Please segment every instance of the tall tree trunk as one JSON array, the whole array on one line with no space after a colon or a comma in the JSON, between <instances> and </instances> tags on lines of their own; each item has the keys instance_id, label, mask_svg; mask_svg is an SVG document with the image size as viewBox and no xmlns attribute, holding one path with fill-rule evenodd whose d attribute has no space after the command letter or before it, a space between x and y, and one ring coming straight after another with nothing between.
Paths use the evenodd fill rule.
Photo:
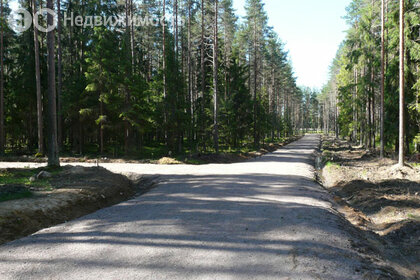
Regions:
<instances>
[{"instance_id":1,"label":"tall tree trunk","mask_svg":"<svg viewBox=\"0 0 420 280\"><path fill-rule=\"evenodd\" d=\"M163 16L162 37L163 43L162 50L163 56L162 58L163 62L162 66L163 70L163 86L164 106L164 133L165 141L168 145L168 141L167 120L167 94L166 73L166 17L166 0L163 0L163 8L162 6L163 12Z\"/></svg>"},{"instance_id":2,"label":"tall tree trunk","mask_svg":"<svg viewBox=\"0 0 420 280\"><path fill-rule=\"evenodd\" d=\"M274 142L275 134L276 123L275 102L276 98L275 83L275 66L273 66L271 73L271 91L269 95L269 112L272 117L271 139L272 142Z\"/></svg>"},{"instance_id":3,"label":"tall tree trunk","mask_svg":"<svg viewBox=\"0 0 420 280\"><path fill-rule=\"evenodd\" d=\"M183 103L178 92L177 91L175 102L171 102L171 111L176 121L176 131L174 131L173 139L176 137L176 141L177 147L178 152L182 152L183 146L183 130L180 118L179 119L179 114L176 113L176 109L178 105ZM178 14L179 7L178 0L174 0L174 15L175 19L174 34L174 43L175 61L180 64L179 66L181 70L181 77L183 77L183 59L179 60L179 29L178 20L179 12ZM177 69L178 73L180 71ZM174 148L175 150L175 145Z\"/></svg>"},{"instance_id":4,"label":"tall tree trunk","mask_svg":"<svg viewBox=\"0 0 420 280\"><path fill-rule=\"evenodd\" d=\"M35 64L36 89L37 105L37 125L38 147L38 153L44 155L44 147L43 124L43 108L42 99L41 84L40 69L39 48L38 29L34 26L33 30L34 40ZM36 0L32 0L32 10L35 15L36 11L37 13Z\"/></svg>"},{"instance_id":5,"label":"tall tree trunk","mask_svg":"<svg viewBox=\"0 0 420 280\"><path fill-rule=\"evenodd\" d=\"M218 0L215 0L215 12L213 42L213 82L214 90L213 88L214 97L213 95L214 103L214 146L217 154L218 152L219 154L219 141L218 118Z\"/></svg>"},{"instance_id":6,"label":"tall tree trunk","mask_svg":"<svg viewBox=\"0 0 420 280\"><path fill-rule=\"evenodd\" d=\"M48 166L59 166L60 164L59 159L57 137L57 110L56 89L55 58L55 31L53 30L47 33L47 38L48 60L48 121L49 119L48 126L49 129L48 134ZM48 26L52 26L54 21L52 14L48 14L47 18L47 22ZM54 10L53 0L47 0L47 8Z\"/></svg>"},{"instance_id":7,"label":"tall tree trunk","mask_svg":"<svg viewBox=\"0 0 420 280\"><path fill-rule=\"evenodd\" d=\"M135 68L135 56L134 47L135 43L134 28L134 7L133 0L129 0L129 10L131 19L129 29L130 27L130 41L131 61L131 74L134 78ZM132 129L130 134L130 131L131 125L127 121L127 127L126 132L127 142L125 150L127 154L128 153L130 142L130 136L131 138L133 133ZM128 97L130 103L130 96L129 98Z\"/></svg>"},{"instance_id":8,"label":"tall tree trunk","mask_svg":"<svg viewBox=\"0 0 420 280\"><path fill-rule=\"evenodd\" d=\"M134 75L135 69L135 56L134 47L135 43L134 30L134 20L133 22L134 14L134 7L133 0L130 0L130 14L132 18L130 19L132 19L130 23L130 37L131 55L131 67L132 75Z\"/></svg>"},{"instance_id":9,"label":"tall tree trunk","mask_svg":"<svg viewBox=\"0 0 420 280\"><path fill-rule=\"evenodd\" d=\"M366 140L367 140L366 144L367 148L369 148L370 149L372 145L371 140L371 102L371 98L369 92L369 88L368 90L367 96L366 111L367 127Z\"/></svg>"},{"instance_id":10,"label":"tall tree trunk","mask_svg":"<svg viewBox=\"0 0 420 280\"><path fill-rule=\"evenodd\" d=\"M416 109L419 110L420 110L420 105L419 107L420 103L419 102L420 94L417 94L416 97ZM420 149L419 141L415 141L415 152L419 152L420 151L419 147ZM419 68L419 64L417 64L416 69L417 75L420 75ZM418 123L418 128L420 131L420 123Z\"/></svg>"},{"instance_id":11,"label":"tall tree trunk","mask_svg":"<svg viewBox=\"0 0 420 280\"><path fill-rule=\"evenodd\" d=\"M353 91L352 98L352 117L353 119L352 124L353 122L352 129L352 141L354 144L357 140L357 123L356 112L357 108L356 105L357 87L356 68L354 68L353 71L353 78L355 82L355 87Z\"/></svg>"},{"instance_id":12,"label":"tall tree trunk","mask_svg":"<svg viewBox=\"0 0 420 280\"><path fill-rule=\"evenodd\" d=\"M335 114L334 116L335 134L335 138L338 139L339 139L339 126L338 122L339 114L339 110L337 97L338 95L336 91L335 96L334 105L335 111L334 109Z\"/></svg>"},{"instance_id":13,"label":"tall tree trunk","mask_svg":"<svg viewBox=\"0 0 420 280\"><path fill-rule=\"evenodd\" d=\"M103 155L104 151L104 123L103 119L104 111L104 105L102 99L100 101L100 124L99 122L100 128L100 154Z\"/></svg>"},{"instance_id":14,"label":"tall tree trunk","mask_svg":"<svg viewBox=\"0 0 420 280\"><path fill-rule=\"evenodd\" d=\"M204 150L206 150L205 137L205 121L204 117L205 89L206 85L205 76L205 60L204 56L205 54L204 47L205 49L204 38L204 34L205 30L204 23L205 18L204 17L205 12L204 9L204 0L201 0L201 94L202 96L200 112L201 122L201 134L203 145Z\"/></svg>"},{"instance_id":15,"label":"tall tree trunk","mask_svg":"<svg viewBox=\"0 0 420 280\"><path fill-rule=\"evenodd\" d=\"M376 149L376 132L375 113L375 94L374 81L374 77L375 73L373 68L371 74L371 122L372 130L371 128L372 134L372 142L371 140L374 149Z\"/></svg>"},{"instance_id":16,"label":"tall tree trunk","mask_svg":"<svg viewBox=\"0 0 420 280\"><path fill-rule=\"evenodd\" d=\"M386 16L385 21L388 22L389 8L389 0L385 0L385 10ZM387 50L385 53L385 72L387 71L389 62L389 54ZM386 33L385 36L386 40L385 45L388 50L389 42L389 28L386 28L385 33Z\"/></svg>"},{"instance_id":17,"label":"tall tree trunk","mask_svg":"<svg viewBox=\"0 0 420 280\"><path fill-rule=\"evenodd\" d=\"M6 137L5 137L4 108L4 24L3 20L4 16L4 11L3 0L0 0L0 18L1 22L0 23L1 27L0 36L0 65L1 69L0 74L0 154L4 154L5 150L5 143Z\"/></svg>"},{"instance_id":18,"label":"tall tree trunk","mask_svg":"<svg viewBox=\"0 0 420 280\"><path fill-rule=\"evenodd\" d=\"M130 50L130 59L131 63L130 65L130 69L126 68L126 72L127 76L132 75L133 75L133 57L131 47L131 35L132 17L130 20L131 12L131 4L130 0L126 0L125 5L126 21L125 50L128 51ZM126 120L124 120L124 127L123 131L124 135L124 151L125 155L128 155L129 151L130 126L129 122ZM126 113L129 109L129 104L130 96L129 89L127 86L125 89L124 111L125 109Z\"/></svg>"},{"instance_id":19,"label":"tall tree trunk","mask_svg":"<svg viewBox=\"0 0 420 280\"><path fill-rule=\"evenodd\" d=\"M400 93L399 102L399 162L398 164L400 167L404 166L404 133L405 135L404 126L404 87L405 83L404 74L404 52L405 54L404 48L405 44L404 39L404 0L400 0L400 57L399 66L400 70L399 77L399 89Z\"/></svg>"},{"instance_id":20,"label":"tall tree trunk","mask_svg":"<svg viewBox=\"0 0 420 280\"><path fill-rule=\"evenodd\" d=\"M380 158L384 158L384 106L385 84L385 31L385 0L382 0L381 7L381 85L380 87L381 91L380 104Z\"/></svg>"},{"instance_id":21,"label":"tall tree trunk","mask_svg":"<svg viewBox=\"0 0 420 280\"><path fill-rule=\"evenodd\" d=\"M178 59L178 0L174 0L174 13L175 18L174 35L175 51L176 59Z\"/></svg>"},{"instance_id":22,"label":"tall tree trunk","mask_svg":"<svg viewBox=\"0 0 420 280\"><path fill-rule=\"evenodd\" d=\"M253 62L253 92L253 122L254 146L255 148L259 146L259 140L257 130L257 115L258 117L257 110L257 74L258 70L257 59L257 42L256 27L257 29L256 23L256 19L254 19L254 30L253 34L254 36L253 49L254 47Z\"/></svg>"},{"instance_id":23,"label":"tall tree trunk","mask_svg":"<svg viewBox=\"0 0 420 280\"><path fill-rule=\"evenodd\" d=\"M194 97L192 83L192 65L191 52L192 48L191 39L192 41L191 34L191 0L188 0L187 4L188 6L188 31L187 29L188 36L187 34L188 39L187 48L188 48L187 52L187 56L188 88L188 92L190 104L191 126L191 141L192 143L195 139L194 134L195 134L195 130L194 105Z\"/></svg>"},{"instance_id":24,"label":"tall tree trunk","mask_svg":"<svg viewBox=\"0 0 420 280\"><path fill-rule=\"evenodd\" d=\"M58 143L60 149L62 147L63 139L63 131L62 124L63 126L62 103L62 57L61 36L62 32L61 13L61 1L57 0L57 12L58 16L57 21L57 49L58 53L57 60L58 58L57 65L57 73L58 77L57 82L57 96L58 118Z\"/></svg>"}]
</instances>

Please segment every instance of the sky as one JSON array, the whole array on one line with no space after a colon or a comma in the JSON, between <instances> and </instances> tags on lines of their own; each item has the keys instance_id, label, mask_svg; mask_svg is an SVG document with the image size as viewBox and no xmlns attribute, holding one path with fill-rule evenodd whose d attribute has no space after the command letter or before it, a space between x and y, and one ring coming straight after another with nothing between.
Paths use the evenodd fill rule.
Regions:
<instances>
[{"instance_id":1,"label":"sky","mask_svg":"<svg viewBox=\"0 0 420 280\"><path fill-rule=\"evenodd\" d=\"M273 27L281 39L286 45L285 49L289 51L289 55L293 65L298 85L310 87L316 89L321 89L323 85L327 83L328 79L329 67L337 51L340 44L345 38L345 30L349 29L343 18L346 14L345 8L350 4L350 0L323 0L319 1L311 0L263 0L268 18L268 24ZM234 6L239 16L245 16L245 11L244 7L246 0L234 0Z\"/></svg>"}]
</instances>

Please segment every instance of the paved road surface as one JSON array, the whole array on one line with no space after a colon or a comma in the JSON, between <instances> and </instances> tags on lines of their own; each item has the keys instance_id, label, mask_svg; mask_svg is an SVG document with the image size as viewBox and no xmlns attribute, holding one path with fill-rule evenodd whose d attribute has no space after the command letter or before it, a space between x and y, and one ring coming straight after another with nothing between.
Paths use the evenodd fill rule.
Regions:
<instances>
[{"instance_id":1,"label":"paved road surface","mask_svg":"<svg viewBox=\"0 0 420 280\"><path fill-rule=\"evenodd\" d=\"M308 136L276 152L245 163L195 166L168 166L117 164L105 164L106 168L116 172L136 172L144 174L161 174L159 187L140 197L97 212L74 221L43 230L31 236L0 246L0 279L7 279L216 279L360 279L362 263L358 255L350 246L350 237L343 228L345 223L335 212L328 201L328 194L313 180L312 155L319 142L319 136Z\"/></svg>"}]
</instances>

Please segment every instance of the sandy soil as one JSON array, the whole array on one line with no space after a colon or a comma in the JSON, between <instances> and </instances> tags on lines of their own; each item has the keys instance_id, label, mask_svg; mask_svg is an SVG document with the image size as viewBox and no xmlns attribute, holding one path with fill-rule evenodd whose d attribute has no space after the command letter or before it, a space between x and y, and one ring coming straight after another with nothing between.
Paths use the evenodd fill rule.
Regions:
<instances>
[{"instance_id":1,"label":"sandy soil","mask_svg":"<svg viewBox=\"0 0 420 280\"><path fill-rule=\"evenodd\" d=\"M407 271L413 275L420 276L420 167L413 162L405 168L396 168L396 161L388 158L380 159L374 154L359 147L352 147L348 142L334 139L330 137L324 137L322 146L323 166L321 177L323 184L333 195L341 211L351 223L366 231L370 231L378 235L376 239L380 241L376 245L390 260L394 261L396 268Z\"/></svg>"},{"instance_id":2,"label":"sandy soil","mask_svg":"<svg viewBox=\"0 0 420 280\"><path fill-rule=\"evenodd\" d=\"M74 167L67 166L59 173L53 176L50 181L53 190L48 190L32 188L33 197L6 201L0 203L0 244L9 241L25 236L44 228L71 220L93 212L97 210L131 198L142 187L148 186L141 183L141 177L134 178L136 183L134 183L124 176L118 174L114 174L104 168L96 167L87 168L78 166ZM6 186L2 186L2 189L9 188ZM23 185L19 188L25 188Z\"/></svg>"}]
</instances>

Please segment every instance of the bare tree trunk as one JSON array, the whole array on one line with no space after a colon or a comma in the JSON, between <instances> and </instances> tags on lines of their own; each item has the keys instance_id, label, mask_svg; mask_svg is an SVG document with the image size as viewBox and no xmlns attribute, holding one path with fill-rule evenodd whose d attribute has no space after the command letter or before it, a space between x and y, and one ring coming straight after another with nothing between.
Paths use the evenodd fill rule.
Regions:
<instances>
[{"instance_id":1,"label":"bare tree trunk","mask_svg":"<svg viewBox=\"0 0 420 280\"><path fill-rule=\"evenodd\" d=\"M214 97L213 95L214 103L214 146L217 154L218 152L219 154L219 142L218 119L218 0L215 0L215 11L214 28L214 32L213 37L214 35L213 48L213 83L214 89L213 88Z\"/></svg>"},{"instance_id":2,"label":"bare tree trunk","mask_svg":"<svg viewBox=\"0 0 420 280\"><path fill-rule=\"evenodd\" d=\"M174 4L175 22L174 38L175 40L175 51L176 59L178 59L178 0L174 0Z\"/></svg>"},{"instance_id":3,"label":"bare tree trunk","mask_svg":"<svg viewBox=\"0 0 420 280\"><path fill-rule=\"evenodd\" d=\"M130 0L126 0L125 3L126 28L126 33L125 37L126 43L125 47L127 52L129 48L130 50L130 61L131 59L130 69L127 69L126 72L127 76L132 75L133 75L133 59L131 47L131 26L132 20L130 19L131 11L131 4ZM124 127L123 131L124 135L124 151L125 155L128 155L129 151L130 126L129 122L126 119L124 122ZM124 111L128 111L129 107L129 103L130 95L128 87L125 88L126 93L125 91Z\"/></svg>"},{"instance_id":4,"label":"bare tree trunk","mask_svg":"<svg viewBox=\"0 0 420 280\"><path fill-rule=\"evenodd\" d=\"M253 125L254 147L260 146L259 145L259 139L257 131L257 79L257 74L258 70L257 59L257 42L256 27L257 29L256 23L256 19L254 19L254 44L253 42L254 52L253 72L254 85L253 83L254 88L253 93Z\"/></svg>"},{"instance_id":5,"label":"bare tree trunk","mask_svg":"<svg viewBox=\"0 0 420 280\"><path fill-rule=\"evenodd\" d=\"M164 105L164 131L165 141L168 145L168 141L167 120L167 94L166 73L166 17L166 0L163 0L163 24L162 28L163 44L162 48L163 56L162 58L163 62L162 66L163 70L163 85Z\"/></svg>"},{"instance_id":6,"label":"bare tree trunk","mask_svg":"<svg viewBox=\"0 0 420 280\"><path fill-rule=\"evenodd\" d=\"M385 0L385 5L386 19L385 17L386 22L388 22L389 6L389 0ZM385 32L386 42L385 41L386 48L388 48L389 42L389 28L386 28ZM385 71L387 71L389 62L389 55L388 50L385 54Z\"/></svg>"},{"instance_id":7,"label":"bare tree trunk","mask_svg":"<svg viewBox=\"0 0 420 280\"><path fill-rule=\"evenodd\" d=\"M179 94L177 92L175 102L171 102L171 111L173 115L176 119L176 131L174 131L173 136L174 140L176 137L176 142L178 151L182 153L183 143L183 129L182 129L180 124L181 122L176 111L177 104L179 104L180 100ZM178 4L178 0L174 0L174 9L173 7L175 19L174 34L174 44L175 60L176 62L180 62L181 73L181 77L183 77L183 67L182 62L183 64L182 56L180 61L179 59L179 39L178 12L179 8ZM175 145L174 148L175 150Z\"/></svg>"},{"instance_id":8,"label":"bare tree trunk","mask_svg":"<svg viewBox=\"0 0 420 280\"><path fill-rule=\"evenodd\" d=\"M59 166L60 164L59 159L57 137L57 109L56 90L55 59L55 31L53 30L47 33L47 38L48 60L48 117L49 123L48 140L48 166ZM47 19L48 26L53 26L53 16L50 14L48 14ZM47 8L54 10L53 0L47 0Z\"/></svg>"},{"instance_id":9,"label":"bare tree trunk","mask_svg":"<svg viewBox=\"0 0 420 280\"><path fill-rule=\"evenodd\" d=\"M104 112L103 107L103 103L101 99L100 104L100 137L100 154L102 155L104 151L104 135L103 120L103 116Z\"/></svg>"},{"instance_id":10,"label":"bare tree trunk","mask_svg":"<svg viewBox=\"0 0 420 280\"><path fill-rule=\"evenodd\" d=\"M36 85L37 107L37 124L38 146L38 153L44 155L43 128L43 108L42 99L41 84L40 69L39 48L38 29L34 27L33 29L34 37L34 41L35 63L35 69ZM34 15L37 11L36 0L32 0L32 8Z\"/></svg>"},{"instance_id":11,"label":"bare tree trunk","mask_svg":"<svg viewBox=\"0 0 420 280\"><path fill-rule=\"evenodd\" d=\"M404 133L405 135L404 126L404 86L405 82L404 77L404 52L405 54L404 47L404 18L404 0L400 0L400 59L399 66L400 70L399 77L400 98L399 107L399 161L398 165L401 167L404 166Z\"/></svg>"},{"instance_id":12,"label":"bare tree trunk","mask_svg":"<svg viewBox=\"0 0 420 280\"><path fill-rule=\"evenodd\" d=\"M57 12L58 16L57 27L57 41L58 53L57 72L58 77L57 90L57 96L58 118L58 142L59 148L61 148L63 140L63 130L62 126L63 122L62 109L62 57L61 36L62 32L61 15L61 1L57 0Z\"/></svg>"},{"instance_id":13,"label":"bare tree trunk","mask_svg":"<svg viewBox=\"0 0 420 280\"><path fill-rule=\"evenodd\" d=\"M417 94L416 97L416 109L419 110L420 110L419 104L419 100L420 94ZM418 152L419 150L419 141L415 141L415 152ZM416 69L416 70L419 76L419 64L417 64ZM418 123L418 127L420 130L420 123Z\"/></svg>"},{"instance_id":14,"label":"bare tree trunk","mask_svg":"<svg viewBox=\"0 0 420 280\"><path fill-rule=\"evenodd\" d=\"M381 7L381 83L380 90L381 88L380 109L380 158L384 158L384 105L385 83L385 70L384 72L385 66L385 0L382 0Z\"/></svg>"},{"instance_id":15,"label":"bare tree trunk","mask_svg":"<svg viewBox=\"0 0 420 280\"><path fill-rule=\"evenodd\" d=\"M0 65L1 69L0 76L0 154L4 154L5 150L5 143L6 137L5 137L4 110L4 32L3 21L4 15L3 17L4 11L3 0L0 0L0 10L1 20L0 25L1 23L0 40Z\"/></svg>"},{"instance_id":16,"label":"bare tree trunk","mask_svg":"<svg viewBox=\"0 0 420 280\"><path fill-rule=\"evenodd\" d=\"M204 23L205 18L204 17L205 12L204 9L204 0L201 0L201 53L201 92L202 96L200 112L201 118L201 135L204 147L204 150L206 150L205 138L204 133L205 135L205 127L204 112L205 90L206 85L205 76L205 67L204 62L205 64L204 54L205 56L204 47L205 49L204 40L204 34L205 30Z\"/></svg>"},{"instance_id":17,"label":"bare tree trunk","mask_svg":"<svg viewBox=\"0 0 420 280\"><path fill-rule=\"evenodd\" d=\"M134 75L135 67L135 56L134 47L135 43L134 30L134 20L133 22L134 9L133 0L130 0L130 14L132 18L130 23L130 30L131 30L130 34L131 52L131 65L132 75Z\"/></svg>"},{"instance_id":18,"label":"bare tree trunk","mask_svg":"<svg viewBox=\"0 0 420 280\"><path fill-rule=\"evenodd\" d=\"M79 118L78 127L79 141L79 145L78 150L79 148L79 154L82 155L83 153L84 138L83 127L82 121L80 120L80 116Z\"/></svg>"},{"instance_id":19,"label":"bare tree trunk","mask_svg":"<svg viewBox=\"0 0 420 280\"><path fill-rule=\"evenodd\" d=\"M371 127L372 135L372 144L374 149L376 149L376 132L375 113L375 89L373 85L374 83L374 77L375 73L373 68L372 70L371 75L371 117L371 123L372 129Z\"/></svg>"},{"instance_id":20,"label":"bare tree trunk","mask_svg":"<svg viewBox=\"0 0 420 280\"><path fill-rule=\"evenodd\" d=\"M352 131L352 141L353 143L356 142L357 138L357 132L356 128L357 124L356 117L356 103L357 87L357 83L353 91L352 98L352 118L353 122ZM353 72L353 78L356 83L356 70L354 67Z\"/></svg>"},{"instance_id":21,"label":"bare tree trunk","mask_svg":"<svg viewBox=\"0 0 420 280\"><path fill-rule=\"evenodd\" d=\"M276 121L275 102L276 98L275 83L275 70L274 65L271 72L272 77L271 78L271 91L269 95L269 112L272 116L273 126L272 124L271 133L271 141L274 142L275 135Z\"/></svg>"},{"instance_id":22,"label":"bare tree trunk","mask_svg":"<svg viewBox=\"0 0 420 280\"><path fill-rule=\"evenodd\" d=\"M339 109L337 103L338 103L337 100L337 93L334 95L336 96L335 99L335 105L334 103L335 111L334 121L335 123L335 138L338 139L339 139L339 125L338 121L339 115Z\"/></svg>"},{"instance_id":23,"label":"bare tree trunk","mask_svg":"<svg viewBox=\"0 0 420 280\"><path fill-rule=\"evenodd\" d=\"M191 125L191 141L192 143L195 139L194 134L195 134L195 130L194 105L194 96L192 88L192 67L191 52L192 48L191 39L192 41L191 34L191 0L188 0L188 4L187 2L188 8L188 46L187 57L188 79L188 91L190 102Z\"/></svg>"},{"instance_id":24,"label":"bare tree trunk","mask_svg":"<svg viewBox=\"0 0 420 280\"><path fill-rule=\"evenodd\" d=\"M131 59L131 75L134 76L135 70L135 56L134 47L135 43L134 28L134 7L133 0L130 0L130 14L131 18L130 23L130 39ZM128 143L127 144L126 150L127 152L129 148L130 134L130 126L128 123L128 129L126 130L126 134ZM140 147L141 149L141 145L140 143Z\"/></svg>"},{"instance_id":25,"label":"bare tree trunk","mask_svg":"<svg viewBox=\"0 0 420 280\"><path fill-rule=\"evenodd\" d=\"M227 35L226 32L227 26L225 26L224 29L224 42L225 40L224 48L224 52L223 56L225 69L224 74L224 80L225 84L224 91L224 98L225 102L227 100L229 85L228 72L229 72L230 64L228 60L228 44L226 43L227 39Z\"/></svg>"},{"instance_id":26,"label":"bare tree trunk","mask_svg":"<svg viewBox=\"0 0 420 280\"><path fill-rule=\"evenodd\" d=\"M371 147L371 99L369 95L369 90L367 94L366 112L367 125L366 140L366 146L369 150Z\"/></svg>"}]
</instances>

